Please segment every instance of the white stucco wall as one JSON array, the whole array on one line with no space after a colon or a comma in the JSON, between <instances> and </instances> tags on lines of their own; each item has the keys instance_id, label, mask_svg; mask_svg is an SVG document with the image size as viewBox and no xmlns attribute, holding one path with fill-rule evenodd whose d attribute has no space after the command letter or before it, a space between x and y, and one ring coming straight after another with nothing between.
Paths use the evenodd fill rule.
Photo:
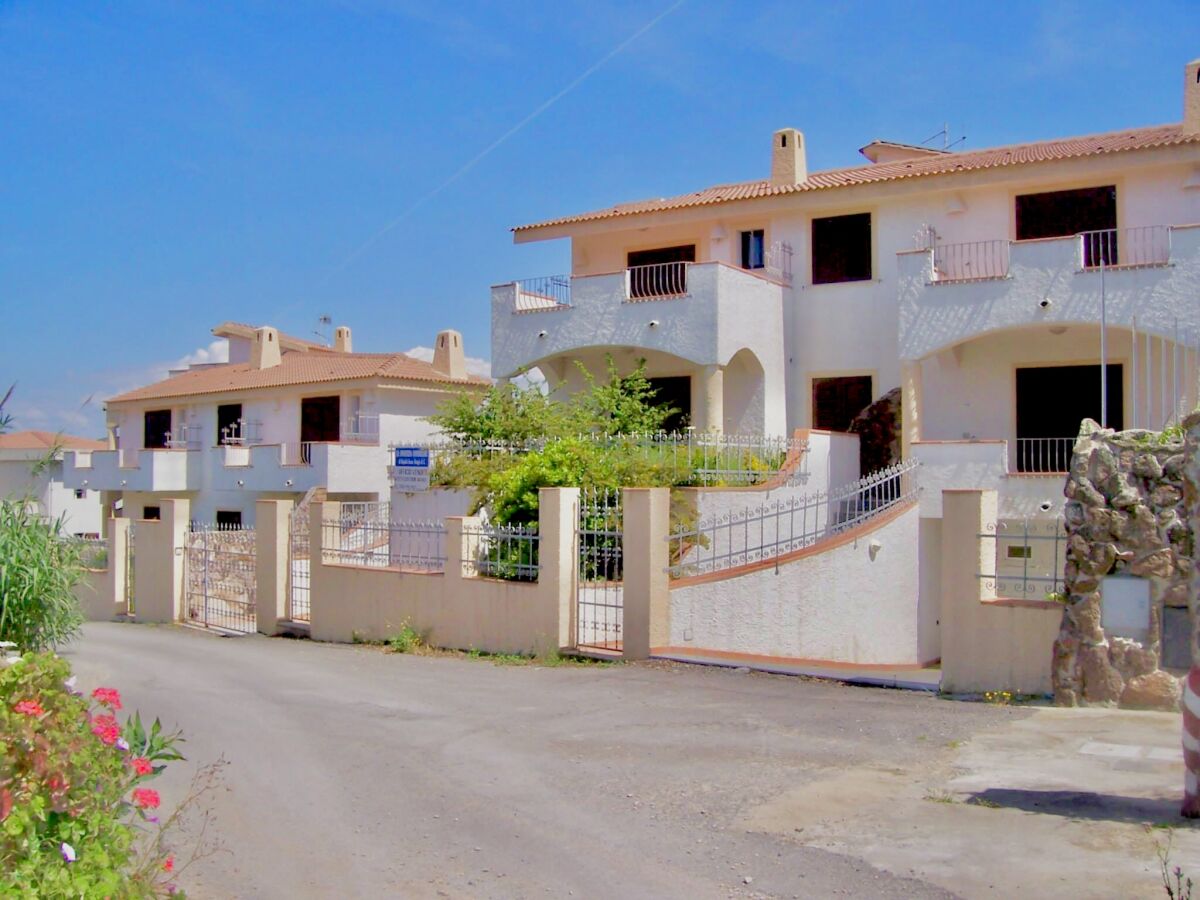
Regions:
<instances>
[{"instance_id":1,"label":"white stucco wall","mask_svg":"<svg viewBox=\"0 0 1200 900\"><path fill-rule=\"evenodd\" d=\"M72 534L100 534L102 520L99 491L85 489L83 498L76 497L75 490L63 485L63 461L52 462L36 477L31 473L39 455L35 452L0 453L0 498L11 499L29 497L33 499L40 514L63 520L65 532Z\"/></svg>"},{"instance_id":2,"label":"white stucco wall","mask_svg":"<svg viewBox=\"0 0 1200 900\"><path fill-rule=\"evenodd\" d=\"M913 506L892 521L860 539L780 566L766 568L738 577L673 588L670 593L672 646L845 663L907 665L921 663L919 599L918 509ZM873 540L881 546L872 561L870 547Z\"/></svg>"}]
</instances>

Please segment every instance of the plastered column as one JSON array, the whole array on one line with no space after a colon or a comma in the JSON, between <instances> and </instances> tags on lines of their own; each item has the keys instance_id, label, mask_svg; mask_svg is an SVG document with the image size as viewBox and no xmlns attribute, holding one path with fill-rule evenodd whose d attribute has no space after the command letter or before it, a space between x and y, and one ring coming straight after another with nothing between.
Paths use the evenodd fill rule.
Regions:
<instances>
[{"instance_id":1,"label":"plastered column","mask_svg":"<svg viewBox=\"0 0 1200 900\"><path fill-rule=\"evenodd\" d=\"M622 654L625 659L644 659L649 657L651 648L669 644L669 617L668 542L670 496L668 488L628 488L623 490L623 597Z\"/></svg>"},{"instance_id":2,"label":"plastered column","mask_svg":"<svg viewBox=\"0 0 1200 900\"><path fill-rule=\"evenodd\" d=\"M310 575L310 634L314 639L325 640L338 639L331 632L332 625L326 626L326 607L336 605L339 599L328 575L324 560L324 546L325 534L322 528L322 522L339 520L341 505L338 501L313 501L309 508Z\"/></svg>"},{"instance_id":3,"label":"plastered column","mask_svg":"<svg viewBox=\"0 0 1200 900\"><path fill-rule=\"evenodd\" d=\"M279 621L290 618L288 584L290 517L293 507L292 500L258 500L256 504L255 521L256 557L256 608L257 630L263 634L274 635L280 632Z\"/></svg>"},{"instance_id":4,"label":"plastered column","mask_svg":"<svg viewBox=\"0 0 1200 900\"><path fill-rule=\"evenodd\" d=\"M902 413L901 444L901 457L906 460L911 458L911 445L919 440L921 431L922 391L921 364L917 360L906 360L901 362Z\"/></svg>"},{"instance_id":5,"label":"plastered column","mask_svg":"<svg viewBox=\"0 0 1200 900\"><path fill-rule=\"evenodd\" d=\"M996 491L953 491L943 491L943 510L941 567L942 689L949 692L976 690L981 673L977 672L976 641L988 639L982 621L980 574L995 573L994 546L986 544L979 536L988 523L996 521L998 501Z\"/></svg>"},{"instance_id":6,"label":"plastered column","mask_svg":"<svg viewBox=\"0 0 1200 900\"><path fill-rule=\"evenodd\" d=\"M718 432L723 431L723 368L718 365L709 365L701 368L693 380L693 394L692 398L693 422L697 431Z\"/></svg>"},{"instance_id":7,"label":"plastered column","mask_svg":"<svg viewBox=\"0 0 1200 900\"><path fill-rule=\"evenodd\" d=\"M574 642L575 584L576 553L575 548L575 529L578 516L580 488L540 488L539 493L539 510L540 560L539 585L551 610L556 624L553 634L546 636L557 642L554 649L572 646Z\"/></svg>"},{"instance_id":8,"label":"plastered column","mask_svg":"<svg viewBox=\"0 0 1200 900\"><path fill-rule=\"evenodd\" d=\"M130 520L111 516L106 523L106 532L108 547L108 570L109 580L106 586L107 590L106 600L111 604L113 615L124 615L128 613L128 567Z\"/></svg>"},{"instance_id":9,"label":"plastered column","mask_svg":"<svg viewBox=\"0 0 1200 900\"><path fill-rule=\"evenodd\" d=\"M136 520L133 525L136 555L137 602L136 617L139 621L165 623L175 622L183 618L185 549L185 535L189 527L190 504L186 499L164 498L159 503L161 519L157 520Z\"/></svg>"}]
</instances>

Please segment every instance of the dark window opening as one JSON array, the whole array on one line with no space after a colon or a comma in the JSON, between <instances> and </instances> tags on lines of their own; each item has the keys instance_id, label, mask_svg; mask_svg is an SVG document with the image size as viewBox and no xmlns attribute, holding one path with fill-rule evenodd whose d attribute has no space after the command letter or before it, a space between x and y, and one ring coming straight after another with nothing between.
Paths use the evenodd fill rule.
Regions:
<instances>
[{"instance_id":1,"label":"dark window opening","mask_svg":"<svg viewBox=\"0 0 1200 900\"><path fill-rule=\"evenodd\" d=\"M764 229L758 229L750 231L741 231L741 267L748 270L761 269L765 267Z\"/></svg>"},{"instance_id":2,"label":"dark window opening","mask_svg":"<svg viewBox=\"0 0 1200 900\"><path fill-rule=\"evenodd\" d=\"M303 398L301 404L301 459L306 464L311 462L311 444L317 442L337 442L340 438L340 396L328 396L324 397Z\"/></svg>"},{"instance_id":3,"label":"dark window opening","mask_svg":"<svg viewBox=\"0 0 1200 900\"><path fill-rule=\"evenodd\" d=\"M145 411L144 418L144 449L161 449L167 447L172 427L172 414L170 410Z\"/></svg>"},{"instance_id":4,"label":"dark window opening","mask_svg":"<svg viewBox=\"0 0 1200 900\"><path fill-rule=\"evenodd\" d=\"M837 283L870 280L872 276L871 217L869 213L812 219L812 284Z\"/></svg>"},{"instance_id":5,"label":"dark window opening","mask_svg":"<svg viewBox=\"0 0 1200 900\"><path fill-rule=\"evenodd\" d=\"M1016 370L1017 472L1044 473L1065 472L1069 469L1074 442L1084 418L1101 422L1101 382L1099 365L1020 368ZM1108 428L1123 429L1123 372L1121 364L1108 364L1106 377Z\"/></svg>"},{"instance_id":6,"label":"dark window opening","mask_svg":"<svg viewBox=\"0 0 1200 900\"><path fill-rule=\"evenodd\" d=\"M217 510L215 519L218 529L240 529L242 526L242 512L239 510Z\"/></svg>"},{"instance_id":7,"label":"dark window opening","mask_svg":"<svg viewBox=\"0 0 1200 900\"><path fill-rule=\"evenodd\" d=\"M143 515L142 517L144 520L157 521L161 519L161 511L159 506L156 505L152 506L143 506Z\"/></svg>"},{"instance_id":8,"label":"dark window opening","mask_svg":"<svg viewBox=\"0 0 1200 900\"><path fill-rule=\"evenodd\" d=\"M813 429L847 433L852 420L873 401L872 376L814 378L813 383Z\"/></svg>"},{"instance_id":9,"label":"dark window opening","mask_svg":"<svg viewBox=\"0 0 1200 900\"><path fill-rule=\"evenodd\" d=\"M687 264L695 261L695 244L628 252L626 265L630 268L628 284L629 298L637 298L673 296L687 293Z\"/></svg>"},{"instance_id":10,"label":"dark window opening","mask_svg":"<svg viewBox=\"0 0 1200 900\"><path fill-rule=\"evenodd\" d=\"M691 378L687 376L669 377L649 378L648 380L655 393L656 405L669 407L675 410L664 422L662 428L669 432L682 432L689 426L691 415Z\"/></svg>"},{"instance_id":11,"label":"dark window opening","mask_svg":"<svg viewBox=\"0 0 1200 900\"><path fill-rule=\"evenodd\" d=\"M242 404L224 404L217 407L217 432L219 444L242 443L245 436L242 432Z\"/></svg>"},{"instance_id":12,"label":"dark window opening","mask_svg":"<svg viewBox=\"0 0 1200 900\"><path fill-rule=\"evenodd\" d=\"M1020 240L1067 237L1086 232L1113 231L1117 226L1117 203L1115 186L1106 186L1021 195L1015 197L1016 238ZM1115 234L1095 235L1084 241L1084 267L1118 264L1119 250Z\"/></svg>"}]
</instances>

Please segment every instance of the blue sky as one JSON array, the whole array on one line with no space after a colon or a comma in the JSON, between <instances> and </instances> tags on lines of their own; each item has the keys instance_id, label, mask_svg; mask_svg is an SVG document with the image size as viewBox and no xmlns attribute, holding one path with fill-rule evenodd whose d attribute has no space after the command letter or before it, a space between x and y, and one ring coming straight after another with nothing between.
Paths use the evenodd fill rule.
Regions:
<instances>
[{"instance_id":1,"label":"blue sky","mask_svg":"<svg viewBox=\"0 0 1200 900\"><path fill-rule=\"evenodd\" d=\"M672 4L672 0L557 0L553 3L378 0L61 3L0 1L0 304L7 341L0 363L0 388L19 382L12 409L18 426L100 433L103 398L161 376L169 365L211 357L211 328L225 318L273 325L308 336L322 313L353 328L356 349L382 351L427 346L443 326L462 330L470 356L488 357L490 284L569 268L566 242L513 246L509 227L555 215L766 175L771 132L788 125L806 131L810 169L856 164L858 147L876 137L919 143L948 123L974 147L1180 120L1183 64L1200 54L1200 11L1193 0L1174 2L803 2L686 0L436 195L426 195Z\"/></svg>"}]
</instances>

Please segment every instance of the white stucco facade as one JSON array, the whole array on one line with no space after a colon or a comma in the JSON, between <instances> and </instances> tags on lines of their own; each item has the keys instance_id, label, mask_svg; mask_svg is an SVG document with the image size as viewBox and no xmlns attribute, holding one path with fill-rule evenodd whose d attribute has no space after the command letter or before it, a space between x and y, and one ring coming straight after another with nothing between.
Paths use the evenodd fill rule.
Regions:
<instances>
[{"instance_id":1,"label":"white stucco facade","mask_svg":"<svg viewBox=\"0 0 1200 900\"><path fill-rule=\"evenodd\" d=\"M0 498L11 499L27 498L35 503L38 513L54 519L61 519L65 533L81 535L102 535L100 491L83 488L77 489L64 483L64 464L61 451L55 459L41 466L41 471L35 475L33 469L42 456L34 452L0 450Z\"/></svg>"}]
</instances>

